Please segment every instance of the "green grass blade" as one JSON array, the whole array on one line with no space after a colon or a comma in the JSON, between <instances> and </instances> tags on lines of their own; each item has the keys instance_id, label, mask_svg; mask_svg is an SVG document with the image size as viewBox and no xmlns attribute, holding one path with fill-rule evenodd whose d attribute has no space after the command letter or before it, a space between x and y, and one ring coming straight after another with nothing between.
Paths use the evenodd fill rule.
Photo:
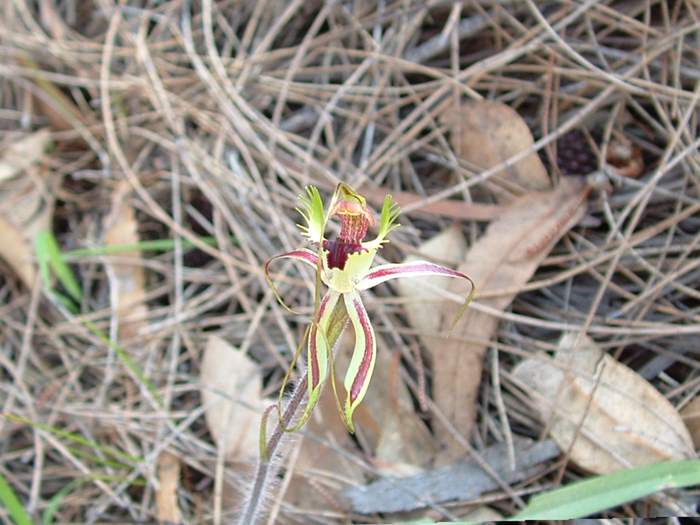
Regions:
<instances>
[{"instance_id":1,"label":"green grass blade","mask_svg":"<svg viewBox=\"0 0 700 525\"><path fill-rule=\"evenodd\" d=\"M45 286L48 284L48 289L52 290L50 276L48 273L48 267L52 270L59 281L71 297L71 298L80 303L82 299L82 291L78 282L69 266L65 262L62 255L57 241L55 237L51 232L45 231L40 231L35 238L35 248Z\"/></svg>"},{"instance_id":2,"label":"green grass blade","mask_svg":"<svg viewBox=\"0 0 700 525\"><path fill-rule=\"evenodd\" d=\"M530 503L519 513L510 520L553 520L582 518L666 489L679 488L700 484L700 460L683 460L656 464L630 469L622 470L608 475L600 476L578 482L531 498Z\"/></svg>"},{"instance_id":3,"label":"green grass blade","mask_svg":"<svg viewBox=\"0 0 700 525\"><path fill-rule=\"evenodd\" d=\"M28 425L50 433L56 436L86 447L90 449L97 450L108 456L112 457L119 461L123 461L130 465L142 462L142 458L130 455L110 446L101 444L86 438L81 435L39 422L30 420L26 418L13 414L2 414L8 419L16 423Z\"/></svg>"},{"instance_id":4,"label":"green grass blade","mask_svg":"<svg viewBox=\"0 0 700 525\"><path fill-rule=\"evenodd\" d=\"M96 480L119 482L127 481L125 477L115 476L90 475L74 479L66 485L49 500L42 514L41 525L51 525L54 521L54 515L58 510L64 498L74 491L78 489L86 483ZM146 486L145 479L137 478L128 483L133 486Z\"/></svg>"},{"instance_id":5,"label":"green grass blade","mask_svg":"<svg viewBox=\"0 0 700 525\"><path fill-rule=\"evenodd\" d=\"M76 478L66 485L51 498L48 503L42 514L42 525L49 525L53 523L54 519L54 515L58 510L63 499L75 490L81 487L85 483L89 481L90 479L86 477Z\"/></svg>"},{"instance_id":6,"label":"green grass blade","mask_svg":"<svg viewBox=\"0 0 700 525\"><path fill-rule=\"evenodd\" d=\"M125 350L115 343L105 334L91 322L87 320L82 320L85 326L97 337L112 349L120 361L149 392L158 405L163 409L163 401L158 391L151 381L147 378L142 370Z\"/></svg>"},{"instance_id":7,"label":"green grass blade","mask_svg":"<svg viewBox=\"0 0 700 525\"><path fill-rule=\"evenodd\" d=\"M114 469L129 469L132 464L109 459L104 459L88 451L72 446L68 446L65 448L75 456L90 461L91 466L95 467L99 466L110 467Z\"/></svg>"},{"instance_id":8,"label":"green grass blade","mask_svg":"<svg viewBox=\"0 0 700 525\"><path fill-rule=\"evenodd\" d=\"M57 291L52 289L47 289L46 292L47 296L57 305L60 305L73 315L77 315L80 311L78 304L68 296Z\"/></svg>"},{"instance_id":9,"label":"green grass blade","mask_svg":"<svg viewBox=\"0 0 700 525\"><path fill-rule=\"evenodd\" d=\"M69 299L53 288L50 271L53 271L72 299L78 302L82 300L82 291L70 268L66 263L57 241L51 232L43 231L38 233L35 239L35 246L41 274L45 289L48 296L65 307L72 313L76 313L77 309ZM97 337L113 349L118 358L131 373L146 387L158 404L162 406L162 401L156 388L148 379L143 372L125 351L100 330L91 322L83 319L82 323ZM120 249L127 247L133 250L135 245L114 246ZM166 240L171 243L175 241Z\"/></svg>"},{"instance_id":10,"label":"green grass blade","mask_svg":"<svg viewBox=\"0 0 700 525\"><path fill-rule=\"evenodd\" d=\"M34 238L35 250L44 289L49 293L53 288L48 258L48 252L44 244L47 242L41 232Z\"/></svg>"},{"instance_id":11,"label":"green grass blade","mask_svg":"<svg viewBox=\"0 0 700 525\"><path fill-rule=\"evenodd\" d=\"M63 251L63 258L76 258L92 256L111 255L136 251L146 251L165 252L174 250L175 244L175 239L156 239L152 240L129 244L118 244L103 246L99 246ZM200 237L199 240L208 245L215 246L217 243L217 239L213 237ZM182 239L181 243L184 250L196 247L192 242L186 239ZM235 245L235 237L230 238Z\"/></svg>"},{"instance_id":12,"label":"green grass blade","mask_svg":"<svg viewBox=\"0 0 700 525\"><path fill-rule=\"evenodd\" d=\"M51 232L43 231L38 233L35 239L35 247L44 286L48 296L65 307L72 313L76 313L77 309L69 299L53 288L50 271L53 271L72 299L78 302L82 300L82 291L70 268L66 263L64 259L65 254L61 253L58 243ZM162 401L156 388L148 379L143 372L125 351L92 323L86 320L80 321L97 337L113 349L118 358L131 373L147 388L158 404L162 406ZM113 247L120 249L128 248L132 251L137 244L132 245L122 245ZM171 243L175 241L165 240ZM78 251L70 252L74 254Z\"/></svg>"},{"instance_id":13,"label":"green grass blade","mask_svg":"<svg viewBox=\"0 0 700 525\"><path fill-rule=\"evenodd\" d=\"M13 522L17 525L32 525L32 520L20 501L15 492L1 473L0 475L0 504L6 508Z\"/></svg>"}]
</instances>

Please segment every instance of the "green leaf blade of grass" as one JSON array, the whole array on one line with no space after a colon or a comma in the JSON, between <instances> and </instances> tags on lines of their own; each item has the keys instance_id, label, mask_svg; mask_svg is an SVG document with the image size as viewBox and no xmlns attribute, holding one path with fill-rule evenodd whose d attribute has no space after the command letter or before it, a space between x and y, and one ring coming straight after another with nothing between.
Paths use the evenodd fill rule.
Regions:
<instances>
[{"instance_id":1,"label":"green leaf blade of grass","mask_svg":"<svg viewBox=\"0 0 700 525\"><path fill-rule=\"evenodd\" d=\"M154 239L131 244L120 244L80 248L63 252L63 258L75 259L83 257L90 257L106 255L114 255L122 253L127 253L135 251L143 251L165 252L174 250L175 246L175 239ZM217 245L217 239L213 237L200 237L199 240L205 244L213 246ZM183 249L187 250L195 247L194 243L184 238L181 243ZM231 241L236 244L235 237L231 237Z\"/></svg>"},{"instance_id":2,"label":"green leaf blade of grass","mask_svg":"<svg viewBox=\"0 0 700 525\"><path fill-rule=\"evenodd\" d=\"M700 460L682 460L661 463L630 469L622 470L614 473L585 480L531 498L530 503L519 513L510 520L550 520L582 518L666 489L679 488L700 484Z\"/></svg>"},{"instance_id":3,"label":"green leaf blade of grass","mask_svg":"<svg viewBox=\"0 0 700 525\"><path fill-rule=\"evenodd\" d=\"M51 232L41 231L35 236L35 249L46 294L54 301L64 307L73 314L77 313L76 305L71 304L71 298L79 304L82 300L82 291L72 271L65 261L65 254L61 252L57 240ZM106 335L93 323L85 319L80 322L114 351L121 362L150 393L158 404L162 407L162 400L156 388L148 379L140 368L123 349ZM66 297L54 288L51 276L52 271L71 297ZM135 245L119 245L120 250L127 247L133 250ZM170 243L174 243L169 239L161 240Z\"/></svg>"},{"instance_id":4,"label":"green leaf blade of grass","mask_svg":"<svg viewBox=\"0 0 700 525\"><path fill-rule=\"evenodd\" d=\"M85 326L97 337L112 349L122 363L133 375L136 380L145 387L159 407L163 408L163 400L154 384L148 379L143 371L131 357L123 348L113 341L92 322L85 319L81 320Z\"/></svg>"},{"instance_id":5,"label":"green leaf blade of grass","mask_svg":"<svg viewBox=\"0 0 700 525\"><path fill-rule=\"evenodd\" d=\"M143 458L128 454L108 445L104 445L88 439L81 435L65 430L40 422L31 420L18 415L6 413L2 415L15 423L25 424L52 434L57 437L65 439L71 442L102 453L115 459L123 466L134 465L142 462Z\"/></svg>"},{"instance_id":6,"label":"green leaf blade of grass","mask_svg":"<svg viewBox=\"0 0 700 525\"><path fill-rule=\"evenodd\" d=\"M48 291L52 291L51 280L48 271L49 267L54 272L58 280L68 293L72 299L79 303L82 301L82 290L70 267L66 264L57 241L53 233L46 231L41 231L36 235L35 242L35 247L44 284Z\"/></svg>"},{"instance_id":7,"label":"green leaf blade of grass","mask_svg":"<svg viewBox=\"0 0 700 525\"><path fill-rule=\"evenodd\" d=\"M0 502L7 510L11 518L15 525L32 525L33 521L23 506L15 492L2 474L0 474Z\"/></svg>"},{"instance_id":8,"label":"green leaf blade of grass","mask_svg":"<svg viewBox=\"0 0 700 525\"><path fill-rule=\"evenodd\" d=\"M145 480L139 478L132 480L119 476L99 475L90 475L73 479L73 480L64 486L55 494L51 498L48 502L42 514L41 525L51 525L54 521L54 516L59 509L61 504L66 497L73 492L81 488L85 484L97 480L117 482L123 482L128 481L131 486L146 486Z\"/></svg>"},{"instance_id":9,"label":"green leaf blade of grass","mask_svg":"<svg viewBox=\"0 0 700 525\"><path fill-rule=\"evenodd\" d=\"M89 481L89 478L76 478L64 486L55 494L51 498L47 504L42 515L42 525L51 525L54 521L54 514L58 511L63 500L68 495L82 486L85 482Z\"/></svg>"}]
</instances>

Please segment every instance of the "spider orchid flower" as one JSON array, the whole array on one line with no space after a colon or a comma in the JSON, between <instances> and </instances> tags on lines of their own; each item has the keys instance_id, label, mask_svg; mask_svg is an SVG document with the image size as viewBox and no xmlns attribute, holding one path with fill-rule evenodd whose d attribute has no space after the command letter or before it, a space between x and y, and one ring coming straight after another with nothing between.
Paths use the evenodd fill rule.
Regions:
<instances>
[{"instance_id":1,"label":"spider orchid flower","mask_svg":"<svg viewBox=\"0 0 700 525\"><path fill-rule=\"evenodd\" d=\"M400 209L389 194L385 197L378 224L365 199L346 184L340 183L325 210L318 188L312 186L306 187L306 195L299 196L301 205L297 210L304 220L299 226L303 234L317 250L303 248L278 255L267 261L264 271L281 304L287 308L274 288L269 273L269 264L279 259L292 259L313 267L317 273L317 305L308 334L307 357L308 402L304 414L295 429L303 425L317 402L323 385L330 371L333 377L332 351L326 333L337 305L344 306L355 334L355 346L344 380L346 395L344 405L339 407L343 421L350 432L354 432L353 413L366 395L375 364L377 351L375 333L359 292L400 277L440 276L463 279L470 283L470 293L458 316L465 310L471 300L475 290L473 281L466 274L426 261L416 261L400 264L384 264L372 267L376 253L387 240L387 235L400 226L397 221ZM331 218L340 220L340 228L335 240L326 239L325 232L327 223ZM372 240L364 241L369 228L377 226L377 236ZM319 289L319 278L328 289L321 299Z\"/></svg>"}]
</instances>

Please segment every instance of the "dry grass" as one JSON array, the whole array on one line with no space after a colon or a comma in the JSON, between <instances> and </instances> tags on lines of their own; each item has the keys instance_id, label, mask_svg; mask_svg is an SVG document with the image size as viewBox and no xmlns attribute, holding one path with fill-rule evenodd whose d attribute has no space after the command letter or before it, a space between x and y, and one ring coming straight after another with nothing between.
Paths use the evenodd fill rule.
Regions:
<instances>
[{"instance_id":1,"label":"dry grass","mask_svg":"<svg viewBox=\"0 0 700 525\"><path fill-rule=\"evenodd\" d=\"M114 464L107 453L76 445L64 436L3 419L0 469L35 516L71 480L90 475L98 477L77 487L65 499L56 517L65 522L155 521L155 461L167 449L184 465L177 501L188 522L210 522L218 454L204 423L198 381L203 342L214 332L250 354L266 372L266 392L274 396L306 320L283 312L266 286L261 267L267 257L298 246L296 195L310 182L329 192L341 179L359 188L370 182L388 191L409 191L425 197L423 204L448 198L483 199L484 176L455 156L442 115L460 99L490 98L508 103L526 119L544 156L555 160L557 138L580 128L596 146L598 166L611 188L591 196L588 221L566 236L502 319L497 346L501 373L533 349L548 349L561 327L580 327L650 381L680 408L698 392L699 185L700 9L693 1L515 2L343 2L141 1L119 8L110 0L16 1L0 5L0 140L10 140L19 131L51 126L55 148L42 162L58 182L52 225L64 249L103 244L101 226L120 181L128 181L142 239L183 239L200 248L145 255L148 315L142 334L120 342L159 391L162 407L83 323L87 318L113 337L116 312L110 305L110 281L103 256L74 260L85 293L79 317L58 310L35 288L22 287L6 266L0 276L0 328L3 411L60 428L144 460ZM519 434L537 435L542 428L502 373L503 397L485 380L475 442L500 441L497 404ZM398 259L453 220L419 211L416 204L407 206L387 258ZM604 163L606 145L625 136L640 148L647 167L639 179L620 177ZM382 329L413 345L416 337L403 321L401 304L386 295L367 302ZM278 515L279 523L346 521L333 507L301 510L283 502ZM301 275L281 285L287 301L309 312L310 275ZM518 507L504 492L485 498L506 515ZM461 221L466 234L474 240L483 223ZM221 473L234 484L244 482L234 468ZM560 474L565 481L581 474L568 465ZM612 514L631 517L643 509L627 507ZM216 248L200 242L203 234L217 237ZM519 495L528 494L528 484L516 488Z\"/></svg>"}]
</instances>

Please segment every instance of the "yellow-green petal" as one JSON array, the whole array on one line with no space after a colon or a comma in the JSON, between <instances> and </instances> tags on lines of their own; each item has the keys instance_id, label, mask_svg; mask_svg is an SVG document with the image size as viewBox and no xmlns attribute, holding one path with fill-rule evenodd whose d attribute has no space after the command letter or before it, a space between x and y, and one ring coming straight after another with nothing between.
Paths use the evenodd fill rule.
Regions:
<instances>
[{"instance_id":1,"label":"yellow-green petal","mask_svg":"<svg viewBox=\"0 0 700 525\"><path fill-rule=\"evenodd\" d=\"M327 378L328 370L328 364L331 349L328 346L328 341L326 333L330 319L336 304L340 296L337 292L330 290L321 300L313 323L310 330L307 355L307 368L309 393L310 397L320 388Z\"/></svg>"},{"instance_id":2,"label":"yellow-green petal","mask_svg":"<svg viewBox=\"0 0 700 525\"><path fill-rule=\"evenodd\" d=\"M354 291L344 295L345 306L353 327L355 335L355 345L349 366L344 379L344 384L347 394L344 409L344 420L349 431L354 433L354 426L352 420L353 413L366 394L373 372L376 360L376 340L373 328L366 310L358 293Z\"/></svg>"}]
</instances>

